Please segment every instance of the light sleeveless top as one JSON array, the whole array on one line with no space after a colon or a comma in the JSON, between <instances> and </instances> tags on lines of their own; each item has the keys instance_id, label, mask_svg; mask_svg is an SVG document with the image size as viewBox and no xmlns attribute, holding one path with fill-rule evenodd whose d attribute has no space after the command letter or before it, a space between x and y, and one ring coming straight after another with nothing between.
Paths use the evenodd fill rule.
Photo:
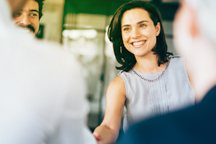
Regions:
<instances>
[{"instance_id":1,"label":"light sleeveless top","mask_svg":"<svg viewBox=\"0 0 216 144\"><path fill-rule=\"evenodd\" d=\"M171 56L166 68L159 72L154 74L145 74L138 71L134 68L128 72L120 71L119 75L123 80L125 85L126 91L126 100L125 105L127 110L124 116L123 125L123 129L124 131L133 123L143 119L149 118L149 117L167 113L187 106L195 104L195 96L190 83L188 77L186 70L184 61L181 57L177 56ZM158 79L152 82L144 80L145 79L151 80Z\"/></svg>"}]
</instances>

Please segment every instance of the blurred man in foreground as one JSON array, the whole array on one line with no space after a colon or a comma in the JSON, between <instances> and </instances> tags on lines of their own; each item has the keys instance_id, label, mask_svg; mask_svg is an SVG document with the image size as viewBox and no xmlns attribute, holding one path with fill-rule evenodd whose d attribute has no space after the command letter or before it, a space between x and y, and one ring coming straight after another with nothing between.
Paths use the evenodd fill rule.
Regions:
<instances>
[{"instance_id":1,"label":"blurred man in foreground","mask_svg":"<svg viewBox=\"0 0 216 144\"><path fill-rule=\"evenodd\" d=\"M174 28L175 44L178 51L181 55L185 57L190 78L196 94L198 98L196 106L192 107L176 112L141 122L131 127L126 134L122 142L125 144L137 144L139 143L146 144L215 144L216 142L216 92L216 26L216 22L215 18L216 12L216 0L183 0L179 9L175 17Z\"/></svg>"},{"instance_id":2,"label":"blurred man in foreground","mask_svg":"<svg viewBox=\"0 0 216 144\"><path fill-rule=\"evenodd\" d=\"M45 42L40 42L33 37L19 29L13 24L12 18L12 14L17 13L27 0L0 0L0 85L0 144L40 144L44 143L61 144L79 144L88 143L86 144L96 143L92 135L86 126L86 118L88 111L87 102L85 97L86 93L84 80L80 73L81 68L79 64L71 54L65 51L58 46Z\"/></svg>"},{"instance_id":3,"label":"blurred man in foreground","mask_svg":"<svg viewBox=\"0 0 216 144\"><path fill-rule=\"evenodd\" d=\"M33 33L35 36L38 33L39 29L39 22L43 14L42 15L43 4L44 0L27 0L27 1L24 6L21 10L14 14L13 19L13 20L15 23L15 24L24 28L29 32Z\"/></svg>"}]
</instances>

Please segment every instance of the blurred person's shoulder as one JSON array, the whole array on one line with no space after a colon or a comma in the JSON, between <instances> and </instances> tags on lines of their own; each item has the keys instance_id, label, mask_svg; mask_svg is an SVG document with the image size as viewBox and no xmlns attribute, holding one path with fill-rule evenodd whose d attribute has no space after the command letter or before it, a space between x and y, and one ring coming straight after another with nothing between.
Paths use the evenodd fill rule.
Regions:
<instances>
[{"instance_id":1,"label":"blurred person's shoulder","mask_svg":"<svg viewBox=\"0 0 216 144\"><path fill-rule=\"evenodd\" d=\"M30 34L20 34L20 36L16 34L17 35L12 37L14 48L13 48L16 53L24 56L23 59L27 58L26 59L27 62L29 58L30 59L31 59L38 62L38 64L47 66L47 68L51 68L58 69L58 71L63 70L63 71L67 70L69 71L70 70L74 72L79 72L81 68L80 64L72 53L68 50L64 49L62 45L59 43L46 40L41 40L36 38Z\"/></svg>"},{"instance_id":2,"label":"blurred person's shoulder","mask_svg":"<svg viewBox=\"0 0 216 144\"><path fill-rule=\"evenodd\" d=\"M58 43L57 42L53 42L45 40L39 40L35 39L35 41L34 41L36 45L37 46L33 47L33 51L38 51L38 55L39 55L45 58L43 59L49 59L53 61L54 62L63 62L65 66L68 65L72 65L74 67L81 67L80 63L77 60L73 54L68 49L64 49L64 47Z\"/></svg>"},{"instance_id":3,"label":"blurred person's shoulder","mask_svg":"<svg viewBox=\"0 0 216 144\"><path fill-rule=\"evenodd\" d=\"M22 71L26 71L34 79L41 77L40 80L47 84L47 88L50 85L51 81L57 85L62 85L62 86L58 88L63 90L68 89L72 87L85 87L85 81L82 75L82 67L75 57L70 51L65 49L58 43L45 40L40 40L35 38L32 34L22 32L18 29L14 29L13 35L10 35L11 42L6 44L8 47L4 50L7 51L7 55L10 55L6 59L10 60L12 56L14 61L15 61ZM75 88L72 90L75 91Z\"/></svg>"},{"instance_id":4,"label":"blurred person's shoulder","mask_svg":"<svg viewBox=\"0 0 216 144\"><path fill-rule=\"evenodd\" d=\"M39 83L39 81L43 81L43 83L47 83L47 87L51 87L50 83L55 83L57 87L57 85L62 85L60 89L64 90L73 87L85 87L85 83L82 74L82 68L81 64L77 61L75 57L69 50L65 50L59 43L45 40L40 40L35 38L32 34L23 32L18 28L13 28L8 31L5 39L9 41L4 43L4 47L5 45L4 51L7 57L5 55L5 61L13 61L13 67L18 64L19 68L15 71L21 71L21 73L28 73L31 77L33 79ZM75 88L72 89L75 91ZM64 89L63 87L64 84Z\"/></svg>"}]
</instances>

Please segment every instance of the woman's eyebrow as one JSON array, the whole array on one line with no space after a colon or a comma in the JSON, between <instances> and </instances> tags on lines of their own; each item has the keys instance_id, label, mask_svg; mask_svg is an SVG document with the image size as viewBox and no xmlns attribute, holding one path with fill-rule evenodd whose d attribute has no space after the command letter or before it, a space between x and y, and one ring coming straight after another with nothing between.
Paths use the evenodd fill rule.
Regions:
<instances>
[{"instance_id":1,"label":"woman's eyebrow","mask_svg":"<svg viewBox=\"0 0 216 144\"><path fill-rule=\"evenodd\" d=\"M142 21L137 22L137 24L140 24L145 22L150 23L146 20L142 20Z\"/></svg>"},{"instance_id":2,"label":"woman's eyebrow","mask_svg":"<svg viewBox=\"0 0 216 144\"><path fill-rule=\"evenodd\" d=\"M127 27L131 25L128 24L124 24L126 25L122 25L122 27Z\"/></svg>"},{"instance_id":3,"label":"woman's eyebrow","mask_svg":"<svg viewBox=\"0 0 216 144\"><path fill-rule=\"evenodd\" d=\"M136 23L139 24L146 22L148 23L150 22L146 20L143 20L138 22ZM127 27L131 25L129 24L126 24L122 25L122 27Z\"/></svg>"}]
</instances>

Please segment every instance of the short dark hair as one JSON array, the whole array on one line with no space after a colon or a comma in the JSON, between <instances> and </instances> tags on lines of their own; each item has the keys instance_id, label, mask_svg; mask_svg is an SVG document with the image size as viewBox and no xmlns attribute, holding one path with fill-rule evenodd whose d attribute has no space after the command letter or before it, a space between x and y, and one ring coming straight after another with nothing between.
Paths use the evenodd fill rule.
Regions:
<instances>
[{"instance_id":1,"label":"short dark hair","mask_svg":"<svg viewBox=\"0 0 216 144\"><path fill-rule=\"evenodd\" d=\"M165 37L164 29L163 29L161 16L159 11L153 4L141 1L132 1L124 4L117 9L112 19L108 29L108 36L109 40L113 43L114 52L116 59L121 65L120 67L116 67L117 69L122 70L127 72L133 68L136 62L135 56L126 49L123 43L121 32L121 20L124 13L128 10L136 8L141 8L147 11L149 14L155 26L156 26L159 21L161 29L160 32L156 39L156 44L154 48L152 50L158 57L158 66L160 66L160 64L166 63L169 59L168 57L173 54L169 52L167 52L168 49Z\"/></svg>"},{"instance_id":2,"label":"short dark hair","mask_svg":"<svg viewBox=\"0 0 216 144\"><path fill-rule=\"evenodd\" d=\"M42 9L43 11L44 0L35 0L39 5L39 19L43 16Z\"/></svg>"}]
</instances>

